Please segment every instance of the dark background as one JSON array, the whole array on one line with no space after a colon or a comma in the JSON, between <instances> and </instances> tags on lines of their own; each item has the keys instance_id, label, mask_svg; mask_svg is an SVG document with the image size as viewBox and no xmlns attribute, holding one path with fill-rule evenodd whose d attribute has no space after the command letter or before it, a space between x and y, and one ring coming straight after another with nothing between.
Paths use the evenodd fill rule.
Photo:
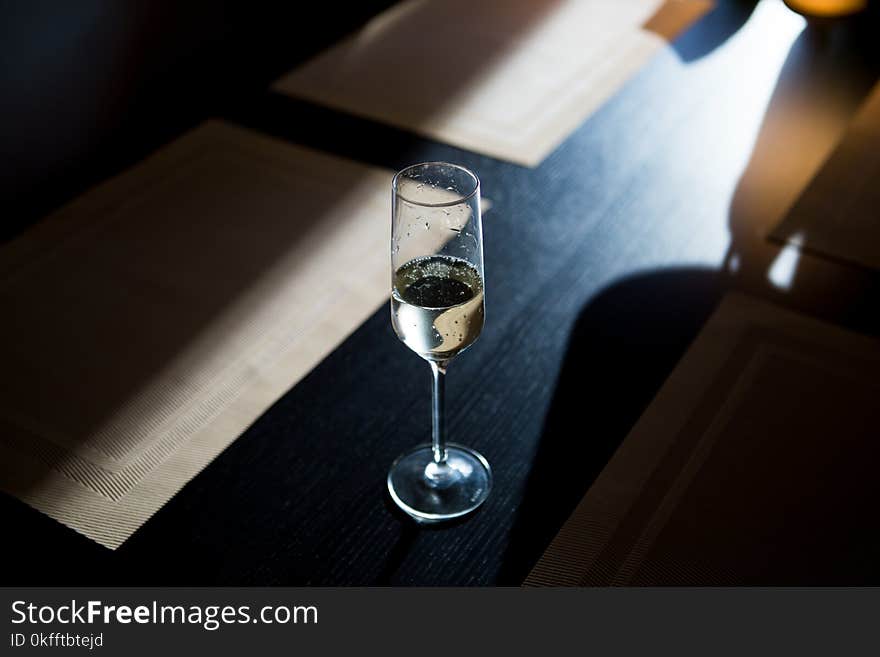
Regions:
<instances>
[{"instance_id":1,"label":"dark background","mask_svg":"<svg viewBox=\"0 0 880 657\"><path fill-rule=\"evenodd\" d=\"M327 45L394 2L369 0L339 6L336 2L312 3L305 11L299 2L172 0L33 0L4 0L0 5L0 142L3 148L0 170L3 235L7 237L89 186L125 168L205 118L226 113L264 94L269 83L307 56Z\"/></svg>"}]
</instances>

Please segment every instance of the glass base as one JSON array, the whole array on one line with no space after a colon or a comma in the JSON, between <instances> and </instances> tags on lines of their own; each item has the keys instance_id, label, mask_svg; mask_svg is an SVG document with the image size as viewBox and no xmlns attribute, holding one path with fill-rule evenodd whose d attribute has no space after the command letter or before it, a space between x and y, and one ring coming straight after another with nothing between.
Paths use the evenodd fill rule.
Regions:
<instances>
[{"instance_id":1,"label":"glass base","mask_svg":"<svg viewBox=\"0 0 880 657\"><path fill-rule=\"evenodd\" d=\"M455 444L447 444L447 458L445 467L434 463L433 452L430 445L423 445L401 455L391 466L387 480L388 490L395 503L405 512L420 522L427 523L439 522L460 517L474 510L484 502L491 490L492 478L490 466L484 457L474 450Z\"/></svg>"}]
</instances>

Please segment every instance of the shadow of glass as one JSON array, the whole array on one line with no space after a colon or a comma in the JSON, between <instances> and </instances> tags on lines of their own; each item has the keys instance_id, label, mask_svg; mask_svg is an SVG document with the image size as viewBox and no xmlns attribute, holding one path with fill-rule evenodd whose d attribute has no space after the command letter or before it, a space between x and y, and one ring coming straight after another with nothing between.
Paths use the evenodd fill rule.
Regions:
<instances>
[{"instance_id":1,"label":"shadow of glass","mask_svg":"<svg viewBox=\"0 0 880 657\"><path fill-rule=\"evenodd\" d=\"M501 585L519 585L646 408L727 290L735 288L791 305L834 306L853 326L871 325L871 300L876 298L876 286L856 286L861 290L874 289L868 298L857 302L849 295L829 302L835 287L814 287L815 280L799 278L796 257L782 287L772 280L771 270L780 253L780 246L766 241L762 232L777 222L837 143L850 120L878 78L876 49L863 23L850 22L806 26L790 50L769 103L750 159L741 176L729 209L730 248L719 268L673 268L632 275L610 286L586 303L572 330L540 440L497 581ZM718 7L717 44L733 31L726 26L741 24L748 18L753 3L732 3ZM705 44L692 32L675 45L686 61L706 54ZM824 276L830 276L828 267L817 269ZM733 23L728 11L739 12Z\"/></svg>"},{"instance_id":2,"label":"shadow of glass","mask_svg":"<svg viewBox=\"0 0 880 657\"><path fill-rule=\"evenodd\" d=\"M571 334L528 480L527 489L517 513L508 548L497 582L502 585L519 585L619 445L716 306L724 287L721 274L713 269L681 268L636 275L614 284L591 300L579 315Z\"/></svg>"}]
</instances>

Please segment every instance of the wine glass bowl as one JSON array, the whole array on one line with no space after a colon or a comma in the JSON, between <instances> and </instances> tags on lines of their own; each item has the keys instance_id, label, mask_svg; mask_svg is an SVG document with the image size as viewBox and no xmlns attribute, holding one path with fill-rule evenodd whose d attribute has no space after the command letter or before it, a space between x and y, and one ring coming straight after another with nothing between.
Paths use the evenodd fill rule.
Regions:
<instances>
[{"instance_id":1,"label":"wine glass bowl","mask_svg":"<svg viewBox=\"0 0 880 657\"><path fill-rule=\"evenodd\" d=\"M396 174L393 181L391 262L392 266L391 315L393 328L403 343L430 364L432 373L432 443L414 448L397 459L389 471L387 482L390 495L397 505L411 516L423 522L433 522L460 517L483 504L491 488L491 471L486 459L473 450L446 441L444 400L446 370L451 360L474 343L482 330L485 317L485 303L479 180L474 173L458 165L440 162L430 162L410 166Z\"/></svg>"}]
</instances>

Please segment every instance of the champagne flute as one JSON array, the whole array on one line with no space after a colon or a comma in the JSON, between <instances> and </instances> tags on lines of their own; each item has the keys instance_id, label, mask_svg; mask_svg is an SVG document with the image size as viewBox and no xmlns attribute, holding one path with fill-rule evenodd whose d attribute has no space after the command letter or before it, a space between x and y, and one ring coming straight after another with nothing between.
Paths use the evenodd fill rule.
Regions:
<instances>
[{"instance_id":1,"label":"champagne flute","mask_svg":"<svg viewBox=\"0 0 880 657\"><path fill-rule=\"evenodd\" d=\"M483 456L472 449L446 441L444 400L446 372L451 360L474 342L481 332L484 321L484 287L479 180L474 173L461 166L440 162L428 162L407 167L393 177L391 264L392 268L391 316L394 330L403 343L428 362L432 372L432 444L418 446L402 455L392 464L386 481L391 497L402 510L421 522L437 522L462 516L477 508L488 496L492 483L491 469Z\"/></svg>"}]
</instances>

